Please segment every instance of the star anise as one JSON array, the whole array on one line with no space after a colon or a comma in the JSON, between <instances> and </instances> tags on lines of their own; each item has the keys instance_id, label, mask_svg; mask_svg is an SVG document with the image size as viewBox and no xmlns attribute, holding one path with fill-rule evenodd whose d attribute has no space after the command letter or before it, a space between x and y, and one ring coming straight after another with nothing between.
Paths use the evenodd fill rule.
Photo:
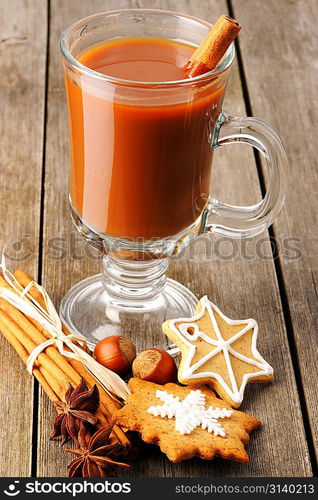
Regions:
<instances>
[{"instance_id":1,"label":"star anise","mask_svg":"<svg viewBox=\"0 0 318 500\"><path fill-rule=\"evenodd\" d=\"M128 464L115 461L116 453L120 447L120 443L110 443L109 437L115 423L111 423L107 426L100 429L91 436L87 430L85 424L81 423L78 438L80 447L76 449L65 447L66 451L75 455L76 457L69 465L69 477L104 477L107 475L113 475L114 471L116 467L129 467Z\"/></svg>"},{"instance_id":2,"label":"star anise","mask_svg":"<svg viewBox=\"0 0 318 500\"><path fill-rule=\"evenodd\" d=\"M68 388L65 394L65 403L58 401L54 402L54 405L60 412L54 420L54 429L49 438L52 439L62 435L62 441L61 446L63 445L71 438L78 447L78 435L81 421L90 424L95 425L97 421L95 413L99 405L99 392L96 385L89 391L84 379L82 379L80 384L75 389L69 384Z\"/></svg>"}]
</instances>

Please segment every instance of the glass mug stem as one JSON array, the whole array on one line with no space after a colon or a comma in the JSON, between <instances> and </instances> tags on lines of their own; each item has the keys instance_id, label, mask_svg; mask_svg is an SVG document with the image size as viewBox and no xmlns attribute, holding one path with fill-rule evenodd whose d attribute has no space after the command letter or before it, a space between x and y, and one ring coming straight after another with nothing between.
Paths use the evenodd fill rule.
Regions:
<instances>
[{"instance_id":1,"label":"glass mug stem","mask_svg":"<svg viewBox=\"0 0 318 500\"><path fill-rule=\"evenodd\" d=\"M113 304L122 304L131 306L141 304L147 301L156 299L164 289L166 284L166 273L168 265L168 258L150 260L146 261L125 260L106 254L103 258L103 283L108 294L112 299Z\"/></svg>"}]
</instances>

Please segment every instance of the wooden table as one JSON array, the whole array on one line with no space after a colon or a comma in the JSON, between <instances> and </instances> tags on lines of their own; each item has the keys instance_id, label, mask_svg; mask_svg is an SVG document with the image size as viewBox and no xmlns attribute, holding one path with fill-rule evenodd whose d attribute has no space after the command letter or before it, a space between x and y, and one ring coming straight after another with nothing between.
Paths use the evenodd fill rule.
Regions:
<instances>
[{"instance_id":1,"label":"wooden table","mask_svg":"<svg viewBox=\"0 0 318 500\"><path fill-rule=\"evenodd\" d=\"M290 163L288 196L282 213L269 232L241 244L214 237L204 237L195 243L195 253L189 248L187 254L171 263L169 274L190 287L197 296L207 294L231 317L256 317L260 326L260 350L276 371L275 383L265 386L249 386L243 409L264 420L263 429L255 432L248 447L251 463L244 465L216 460L208 463L194 459L174 466L154 448L127 473L136 476L309 476L317 474L318 437L318 347L317 284L318 278L317 197L317 139L313 132L318 115L317 6L316 0L199 0L75 0L68 2L61 0L1 1L2 21L0 47L1 80L0 125L0 186L1 242L7 242L10 268L23 268L34 275L47 289L57 306L65 292L79 280L99 271L100 263L96 255L77 235L68 215L68 129L62 76L57 45L58 37L65 27L80 18L99 11L130 7L162 8L190 13L213 22L221 12L236 16L244 27L238 41L238 49L224 108L234 114L259 116L270 122L279 132L286 146ZM65 476L69 458L55 443L48 440L54 412L46 397L26 372L25 367L5 340L0 338L1 380L0 398L1 420L0 474L4 476ZM250 150L242 147L217 151L213 178L217 197L232 203L249 204L259 200L266 185L266 175ZM276 242L276 249L271 248L270 239ZM205 247L213 250L206 256Z\"/></svg>"}]
</instances>

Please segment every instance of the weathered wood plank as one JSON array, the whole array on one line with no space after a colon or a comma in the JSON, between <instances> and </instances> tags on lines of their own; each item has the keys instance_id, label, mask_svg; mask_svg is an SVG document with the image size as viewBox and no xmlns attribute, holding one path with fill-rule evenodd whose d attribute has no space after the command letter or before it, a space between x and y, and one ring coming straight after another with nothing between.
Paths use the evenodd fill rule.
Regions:
<instances>
[{"instance_id":1,"label":"weathered wood plank","mask_svg":"<svg viewBox=\"0 0 318 500\"><path fill-rule=\"evenodd\" d=\"M258 320L260 328L259 347L265 358L274 366L276 373L276 382L265 387L256 385L248 387L246 400L241 408L262 419L264 424L261 431L254 434L249 445L250 461L248 465L241 465L216 461L210 464L203 464L199 462L190 462L177 466L166 465L167 474L196 476L205 475L272 476L288 476L307 475L311 473L302 420L284 323L274 267L272 259L260 258L260 247L262 255L270 256L270 250L266 233L247 245L248 255L253 256L251 261L244 257L244 247L236 242L226 242L221 238L210 237L202 238L202 248L200 253L199 244L194 253L199 252L195 260L186 263L176 262L173 272L181 282L186 282L198 297L206 294L232 318L254 317ZM252 203L260 199L260 192L257 173L252 155L248 148L241 146L215 151L213 183L217 188L216 197L225 201L242 205ZM194 5L189 1L178 2L178 9L195 15L213 22L222 12L226 12L226 2L218 2L207 0ZM233 114L242 115L246 114L237 67L232 70L231 80L223 108ZM292 443L284 437L286 427L295 429L291 432L296 440ZM174 8L174 1L159 2L169 9ZM208 243L212 244L212 257L205 257L206 249L210 250ZM226 256L242 252L242 257L228 259ZM213 251L224 256L213 255ZM280 419L283 412L285 419Z\"/></svg>"},{"instance_id":2,"label":"weathered wood plank","mask_svg":"<svg viewBox=\"0 0 318 500\"><path fill-rule=\"evenodd\" d=\"M72 2L52 1L51 6L50 52L46 159L45 215L43 269L43 282L57 305L67 290L77 282L88 276L101 272L101 263L96 252L82 242L71 222L69 214L68 199L68 128L62 71L57 46L59 36L68 25L85 16L107 9L125 8L130 6L131 2L113 0L106 3L102 0L95 0L88 3L76 0ZM57 443L48 442L47 438L54 414L52 407L44 397L41 401L39 443L38 475L63 476L67 474L66 466L70 461L70 457L60 449ZM137 475L163 475L163 457L157 452L148 459L142 460L132 472ZM52 243L62 251L52 250Z\"/></svg>"},{"instance_id":3,"label":"weathered wood plank","mask_svg":"<svg viewBox=\"0 0 318 500\"><path fill-rule=\"evenodd\" d=\"M259 321L261 333L260 348L264 356L275 366L277 378L274 384L264 387L255 386L248 389L248 396L243 409L263 419L265 428L255 434L249 447L251 462L246 466L218 461L204 463L195 460L173 466L159 454L151 454L133 467L129 474L142 476L167 475L211 476L215 475L278 476L305 476L311 474L299 404L285 330L273 263L269 260L254 259L249 261L237 257L227 261L215 258L217 240L223 249L226 243L215 238L203 238L195 244L196 257L191 259L192 247L184 258L174 261L170 267L170 274L190 287L199 296L206 293L232 317L248 317L252 315ZM99 271L99 263L87 258L83 259L76 258L68 253L63 260L53 260L49 242L52 237L65 238L58 243L68 249L73 230L68 216L67 193L67 175L68 161L66 112L62 78L56 47L58 36L65 26L79 18L97 11L128 6L164 8L192 13L212 21L222 12L226 12L226 3L222 0L212 2L206 0L195 4L185 0L177 2L167 0L139 1L116 1L112 2L94 1L88 5L78 0L71 3L52 1L51 25L48 119L46 157L46 180L43 282L58 304L66 290L80 279ZM213 181L217 187L217 195L224 200L243 204L255 202L260 195L257 173L252 153L238 150L228 152L220 150L215 154L215 169ZM43 399L41 407L42 416L39 449L39 475L64 475L67 461L56 444L47 443L46 436L53 414ZM234 113L245 114L244 105L237 67L234 66L225 108ZM293 435L293 442L285 440L284 433L287 425ZM270 256L268 238L265 234L263 247ZM205 255L205 248L211 249L213 244L211 257ZM83 246L80 242L77 248L83 252ZM239 246L230 243L230 250ZM285 419L280 419L283 411ZM252 247L255 256L255 243Z\"/></svg>"},{"instance_id":4,"label":"weathered wood plank","mask_svg":"<svg viewBox=\"0 0 318 500\"><path fill-rule=\"evenodd\" d=\"M290 164L289 173L289 187L284 210L274 227L275 235L281 243L289 238L297 238L292 243L300 248L301 258L290 260L281 255L280 262L291 321L290 336L294 335L302 382L317 459L318 457L318 387L316 381L318 373L318 352L317 331L318 327L317 298L318 267L317 226L317 193L318 171L316 143L313 135L316 127L318 108L317 86L318 76L317 54L318 44L316 29L317 19L317 3L313 0L303 2L295 0L257 2L261 15L255 15L255 2L238 0L233 4L236 12L244 27L240 41L253 113L270 121L281 135L286 146Z\"/></svg>"},{"instance_id":5,"label":"weathered wood plank","mask_svg":"<svg viewBox=\"0 0 318 500\"><path fill-rule=\"evenodd\" d=\"M1 94L0 107L0 135L1 139L0 158L0 191L1 245L7 243L7 263L13 268L19 266L36 276L38 256L43 134L47 22L46 2L40 0L30 1L15 0L10 2L2 1L0 6L1 14L0 61L1 70L0 89ZM31 472L33 392L33 383L23 364L5 339L0 335L1 388L0 393L2 440L0 451L0 476L29 476Z\"/></svg>"}]
</instances>

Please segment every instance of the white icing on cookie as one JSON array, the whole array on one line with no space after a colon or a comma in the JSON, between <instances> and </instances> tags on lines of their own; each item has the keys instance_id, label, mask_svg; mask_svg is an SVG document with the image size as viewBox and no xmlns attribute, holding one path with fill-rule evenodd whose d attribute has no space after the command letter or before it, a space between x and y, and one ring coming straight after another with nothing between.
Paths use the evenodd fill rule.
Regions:
<instances>
[{"instance_id":1,"label":"white icing on cookie","mask_svg":"<svg viewBox=\"0 0 318 500\"><path fill-rule=\"evenodd\" d=\"M232 415L233 411L225 408L212 408L211 406L205 409L206 399L204 394L199 390L191 391L182 402L180 398L161 390L156 390L156 396L165 404L156 406L149 407L147 411L152 415L170 419L175 418L176 422L175 426L177 431L182 435L191 433L196 427L201 426L202 429L214 434L216 436L220 436L225 437L226 434L224 428L219 424L218 419L228 418Z\"/></svg>"},{"instance_id":2,"label":"white icing on cookie","mask_svg":"<svg viewBox=\"0 0 318 500\"><path fill-rule=\"evenodd\" d=\"M180 339L188 348L189 352L187 356L183 355L185 359L182 370L180 374L180 379L185 380L193 380L203 378L213 378L217 380L232 400L238 404L242 402L246 385L249 379L263 375L267 376L273 374L273 369L263 358L258 351L256 345L257 345L258 325L254 319L240 320L233 320L225 316L218 307L208 300L206 295L200 300L201 310L198 314L191 318L180 318L169 321L169 327ZM230 388L220 373L206 372L193 373L199 368L221 351L223 352L231 384ZM238 388L230 359L230 354L235 357L248 364L258 367L260 371L244 374L241 386ZM235 350L231 345L243 335L253 329L251 349L252 354L255 359L250 358ZM215 310L223 320L230 325L247 325L228 340L224 340L217 324L214 312ZM217 338L217 340L212 339L204 332L200 331L199 326L193 322L202 318L207 310ZM211 351L198 361L191 366L196 350L196 346L191 344L200 338L211 345ZM189 333L188 328L191 328L193 332ZM182 323L177 327L175 324Z\"/></svg>"}]
</instances>

